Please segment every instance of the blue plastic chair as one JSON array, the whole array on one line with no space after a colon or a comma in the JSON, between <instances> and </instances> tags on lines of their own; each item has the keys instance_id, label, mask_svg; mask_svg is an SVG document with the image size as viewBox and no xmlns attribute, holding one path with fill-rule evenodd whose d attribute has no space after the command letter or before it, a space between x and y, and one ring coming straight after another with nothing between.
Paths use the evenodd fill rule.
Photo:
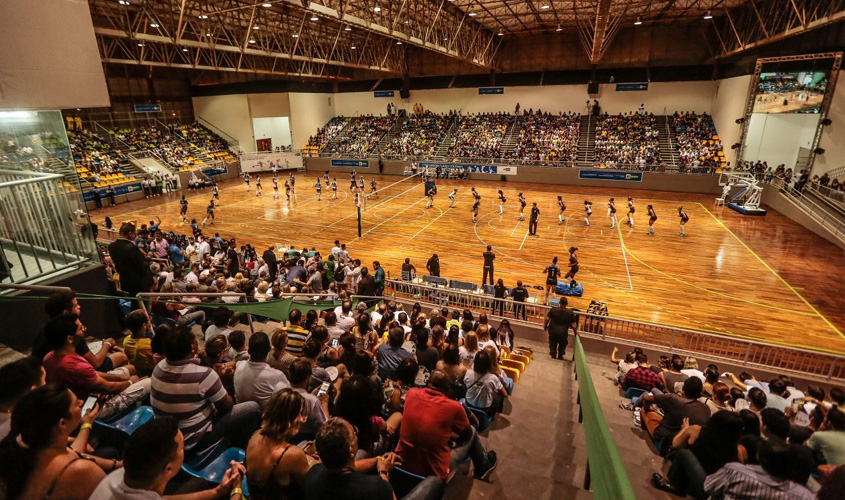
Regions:
<instances>
[{"instance_id":1,"label":"blue plastic chair","mask_svg":"<svg viewBox=\"0 0 845 500\"><path fill-rule=\"evenodd\" d=\"M401 499L409 493L426 478L424 476L418 475L405 470L395 465L391 472L389 481L397 498Z\"/></svg>"},{"instance_id":2,"label":"blue plastic chair","mask_svg":"<svg viewBox=\"0 0 845 500\"><path fill-rule=\"evenodd\" d=\"M209 463L201 468L184 463L182 469L185 473L193 477L200 478L215 484L219 484L230 466L230 461L243 462L245 457L245 450L238 448L228 448L218 455Z\"/></svg>"},{"instance_id":3,"label":"blue plastic chair","mask_svg":"<svg viewBox=\"0 0 845 500\"><path fill-rule=\"evenodd\" d=\"M468 403L465 399L461 400L462 405L472 413L477 419L479 423L477 428L477 432L481 433L487 431L492 423L492 418L484 410L474 407Z\"/></svg>"},{"instance_id":4,"label":"blue plastic chair","mask_svg":"<svg viewBox=\"0 0 845 500\"><path fill-rule=\"evenodd\" d=\"M514 387L514 380L512 379L508 379L509 383L507 389L507 391L508 395L512 395L512 394Z\"/></svg>"},{"instance_id":5,"label":"blue plastic chair","mask_svg":"<svg viewBox=\"0 0 845 500\"><path fill-rule=\"evenodd\" d=\"M149 406L140 406L121 416L116 420L110 420L106 421L100 420L95 421L96 424L105 428L120 432L128 436L132 435L138 428L149 421L154 418L153 408Z\"/></svg>"}]
</instances>

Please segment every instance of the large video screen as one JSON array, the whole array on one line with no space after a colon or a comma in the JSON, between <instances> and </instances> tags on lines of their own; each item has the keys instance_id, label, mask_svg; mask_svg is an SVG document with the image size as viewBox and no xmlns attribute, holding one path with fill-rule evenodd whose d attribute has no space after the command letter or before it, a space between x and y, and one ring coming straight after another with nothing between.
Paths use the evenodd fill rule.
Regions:
<instances>
[{"instance_id":1,"label":"large video screen","mask_svg":"<svg viewBox=\"0 0 845 500\"><path fill-rule=\"evenodd\" d=\"M819 113L828 82L827 73L819 71L805 71L801 72L782 72L762 73L757 88L753 111L755 113Z\"/></svg>"}]
</instances>

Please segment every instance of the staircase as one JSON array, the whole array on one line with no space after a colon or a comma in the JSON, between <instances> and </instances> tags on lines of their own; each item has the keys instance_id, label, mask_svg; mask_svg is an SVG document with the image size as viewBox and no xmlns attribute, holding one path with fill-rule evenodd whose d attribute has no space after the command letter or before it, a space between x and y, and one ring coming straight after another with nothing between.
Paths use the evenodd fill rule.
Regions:
<instances>
[{"instance_id":1,"label":"staircase","mask_svg":"<svg viewBox=\"0 0 845 500\"><path fill-rule=\"evenodd\" d=\"M400 132L405 123L409 120L407 115L402 116L397 116L392 127L388 131L382 138L374 149L369 154L370 157L377 157L381 155L386 147L393 142L395 138Z\"/></svg>"},{"instance_id":2,"label":"staircase","mask_svg":"<svg viewBox=\"0 0 845 500\"><path fill-rule=\"evenodd\" d=\"M502 147L501 156L506 157L513 151L519 138L519 133L522 129L521 125L523 119L523 115L516 115L514 120L508 130L507 130L502 142Z\"/></svg>"},{"instance_id":3,"label":"staircase","mask_svg":"<svg viewBox=\"0 0 845 500\"><path fill-rule=\"evenodd\" d=\"M659 159L666 164L668 170L678 170L680 163L680 158L676 146L677 143L674 129L670 123L670 116L661 115L656 117L659 136Z\"/></svg>"},{"instance_id":4,"label":"staircase","mask_svg":"<svg viewBox=\"0 0 845 500\"><path fill-rule=\"evenodd\" d=\"M456 114L451 119L447 127L440 138L434 152L434 156L441 157L446 156L451 144L451 136L458 124L461 116Z\"/></svg>"},{"instance_id":5,"label":"staircase","mask_svg":"<svg viewBox=\"0 0 845 500\"><path fill-rule=\"evenodd\" d=\"M582 168L588 168L592 167L595 159L595 132L596 118L588 114L581 116L580 123L580 128L577 157L576 158L576 166Z\"/></svg>"}]
</instances>

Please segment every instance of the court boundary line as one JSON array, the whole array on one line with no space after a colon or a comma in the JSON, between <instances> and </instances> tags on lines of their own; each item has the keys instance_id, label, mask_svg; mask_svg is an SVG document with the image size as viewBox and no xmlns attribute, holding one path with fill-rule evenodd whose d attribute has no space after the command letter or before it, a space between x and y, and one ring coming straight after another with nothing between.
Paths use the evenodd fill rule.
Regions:
<instances>
[{"instance_id":1,"label":"court boundary line","mask_svg":"<svg viewBox=\"0 0 845 500\"><path fill-rule=\"evenodd\" d=\"M459 203L455 203L455 204L449 207L445 211L438 207L432 206L432 208L436 208L440 211L439 215L427 224L415 234L407 239L413 240L414 239L425 230L451 210L455 206Z\"/></svg>"},{"instance_id":2,"label":"court boundary line","mask_svg":"<svg viewBox=\"0 0 845 500\"><path fill-rule=\"evenodd\" d=\"M415 188L420 186L417 183L410 188L404 191L382 201L371 208L374 209L400 196L401 196ZM357 216L357 210L352 214L348 215L335 221L327 226L325 227L333 227L338 223L350 217ZM381 189L386 189L390 186L403 182L414 177L410 177L408 178L404 178L401 180L384 187ZM368 197L368 195L366 194L363 196ZM365 210L370 210L370 207ZM377 192L381 190L375 191Z\"/></svg>"},{"instance_id":3,"label":"court boundary line","mask_svg":"<svg viewBox=\"0 0 845 500\"><path fill-rule=\"evenodd\" d=\"M791 285L753 250L738 236L723 223L723 222L700 203L697 204L714 219L761 263L767 269L786 286L820 318L841 337L845 340L845 335L822 314Z\"/></svg>"},{"instance_id":4,"label":"court boundary line","mask_svg":"<svg viewBox=\"0 0 845 500\"><path fill-rule=\"evenodd\" d=\"M632 290L634 289L631 276L630 271L629 265L627 259L625 246L622 240L621 228L619 224L616 225L617 232L619 236L620 247L623 255L623 258L630 288Z\"/></svg>"}]
</instances>

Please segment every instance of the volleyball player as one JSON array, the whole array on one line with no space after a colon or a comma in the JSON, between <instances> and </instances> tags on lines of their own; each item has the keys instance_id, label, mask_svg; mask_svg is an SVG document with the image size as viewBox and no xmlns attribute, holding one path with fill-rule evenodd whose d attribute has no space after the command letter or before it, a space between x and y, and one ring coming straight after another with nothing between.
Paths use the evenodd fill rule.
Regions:
<instances>
[{"instance_id":1,"label":"volleyball player","mask_svg":"<svg viewBox=\"0 0 845 500\"><path fill-rule=\"evenodd\" d=\"M198 234L202 233L201 232L199 228L197 220L195 218L191 220L191 225L193 236L196 238Z\"/></svg>"},{"instance_id":2,"label":"volleyball player","mask_svg":"<svg viewBox=\"0 0 845 500\"><path fill-rule=\"evenodd\" d=\"M426 192L426 196L428 199L428 203L427 201L426 209L430 208L433 206L434 200L434 196L436 193L436 188L437 187L433 186Z\"/></svg>"},{"instance_id":3,"label":"volleyball player","mask_svg":"<svg viewBox=\"0 0 845 500\"><path fill-rule=\"evenodd\" d=\"M278 199L279 195L279 190L278 181L276 176L274 176L272 180L274 193L273 194L273 200Z\"/></svg>"},{"instance_id":4,"label":"volleyball player","mask_svg":"<svg viewBox=\"0 0 845 500\"><path fill-rule=\"evenodd\" d=\"M529 234L537 237L537 229L540 212L536 202L534 202L530 213L529 224Z\"/></svg>"},{"instance_id":5,"label":"volleyball player","mask_svg":"<svg viewBox=\"0 0 845 500\"><path fill-rule=\"evenodd\" d=\"M635 212L635 208L633 198L629 196L627 204L628 208L627 218L627 222L630 226L632 228L634 227L634 223L633 216Z\"/></svg>"},{"instance_id":6,"label":"volleyball player","mask_svg":"<svg viewBox=\"0 0 845 500\"><path fill-rule=\"evenodd\" d=\"M218 208L220 204L219 199L219 191L218 186L215 182L212 187L212 195L213 199L217 201Z\"/></svg>"},{"instance_id":7,"label":"volleyball player","mask_svg":"<svg viewBox=\"0 0 845 500\"><path fill-rule=\"evenodd\" d=\"M360 194L356 192L353 201L353 203L356 208L360 208L361 204L361 201Z\"/></svg>"},{"instance_id":8,"label":"volleyball player","mask_svg":"<svg viewBox=\"0 0 845 500\"><path fill-rule=\"evenodd\" d=\"M290 192L293 194L295 194L295 179L293 174L292 172L289 176L290 186Z\"/></svg>"},{"instance_id":9,"label":"volleyball player","mask_svg":"<svg viewBox=\"0 0 845 500\"><path fill-rule=\"evenodd\" d=\"M188 202L184 194L183 193L180 200L179 201L181 206L180 209L180 215L182 216L183 222L187 222L187 216L186 216L188 208ZM213 204L213 200L212 198L212 202Z\"/></svg>"},{"instance_id":10,"label":"volleyball player","mask_svg":"<svg viewBox=\"0 0 845 500\"><path fill-rule=\"evenodd\" d=\"M480 197L475 199L475 201L472 206L471 211L472 209L473 215L472 222L476 224L478 215L480 203Z\"/></svg>"},{"instance_id":11,"label":"volleyball player","mask_svg":"<svg viewBox=\"0 0 845 500\"><path fill-rule=\"evenodd\" d=\"M358 181L359 189L362 194L363 195L365 191L365 182L364 177L363 175L359 177Z\"/></svg>"},{"instance_id":12,"label":"volleyball player","mask_svg":"<svg viewBox=\"0 0 845 500\"><path fill-rule=\"evenodd\" d=\"M272 172L274 179L277 175L277 165L272 161L271 160L270 164Z\"/></svg>"},{"instance_id":13,"label":"volleyball player","mask_svg":"<svg viewBox=\"0 0 845 500\"><path fill-rule=\"evenodd\" d=\"M506 201L506 199L504 195L502 190L498 190L498 197L500 201L500 207L499 214L503 214L504 212L504 205Z\"/></svg>"},{"instance_id":14,"label":"volleyball player","mask_svg":"<svg viewBox=\"0 0 845 500\"><path fill-rule=\"evenodd\" d=\"M680 219L680 227L679 236L685 237L685 224L689 221L689 217L685 211L683 210L683 206L679 206L678 211L678 215Z\"/></svg>"},{"instance_id":15,"label":"volleyball player","mask_svg":"<svg viewBox=\"0 0 845 500\"><path fill-rule=\"evenodd\" d=\"M570 279L570 288L574 288L577 286L577 282L575 280L575 276L579 270L579 261L576 253L578 249L577 247L570 247L569 252L570 252L569 261L569 270L564 277L564 279Z\"/></svg>"},{"instance_id":16,"label":"volleyball player","mask_svg":"<svg viewBox=\"0 0 845 500\"><path fill-rule=\"evenodd\" d=\"M526 207L527 203L526 199L523 194L523 193L520 192L518 196L519 201L520 205L519 214L520 214L519 219L520 221L524 220L524 208Z\"/></svg>"},{"instance_id":17,"label":"volleyball player","mask_svg":"<svg viewBox=\"0 0 845 500\"><path fill-rule=\"evenodd\" d=\"M246 191L249 192L250 190L250 177L249 173L245 173L243 179L246 185Z\"/></svg>"},{"instance_id":18,"label":"volleyball player","mask_svg":"<svg viewBox=\"0 0 845 500\"><path fill-rule=\"evenodd\" d=\"M590 218L592 214L592 204L590 201L586 200L584 201L585 219L586 226L590 227Z\"/></svg>"},{"instance_id":19,"label":"volleyball player","mask_svg":"<svg viewBox=\"0 0 845 500\"><path fill-rule=\"evenodd\" d=\"M371 193L375 198L379 198L379 195L377 191L377 183L374 177L372 177L370 182L371 188Z\"/></svg>"},{"instance_id":20,"label":"volleyball player","mask_svg":"<svg viewBox=\"0 0 845 500\"><path fill-rule=\"evenodd\" d=\"M450 208L451 208L455 205L456 197L458 190L457 188L453 188L455 189L447 196L450 200Z\"/></svg>"},{"instance_id":21,"label":"volleyball player","mask_svg":"<svg viewBox=\"0 0 845 500\"><path fill-rule=\"evenodd\" d=\"M614 198L610 198L608 204L608 214L611 222L610 229L615 228L617 222L616 209L615 205Z\"/></svg>"},{"instance_id":22,"label":"volleyball player","mask_svg":"<svg viewBox=\"0 0 845 500\"><path fill-rule=\"evenodd\" d=\"M357 189L356 182L356 172L353 170L350 174L350 190L354 193L355 193Z\"/></svg>"},{"instance_id":23,"label":"volleyball player","mask_svg":"<svg viewBox=\"0 0 845 500\"><path fill-rule=\"evenodd\" d=\"M317 200L321 202L321 197L322 185L321 181L318 179L315 184L316 194Z\"/></svg>"},{"instance_id":24,"label":"volleyball player","mask_svg":"<svg viewBox=\"0 0 845 500\"><path fill-rule=\"evenodd\" d=\"M290 182L286 180L284 184L286 193L286 198L289 202L290 199L291 187L289 183Z\"/></svg>"},{"instance_id":25,"label":"volleyball player","mask_svg":"<svg viewBox=\"0 0 845 500\"><path fill-rule=\"evenodd\" d=\"M333 178L331 183L332 195L332 200L337 199L337 183L336 178Z\"/></svg>"},{"instance_id":26,"label":"volleyball player","mask_svg":"<svg viewBox=\"0 0 845 500\"><path fill-rule=\"evenodd\" d=\"M549 295L556 289L558 278L560 275L560 270L557 265L558 259L555 255L551 264L545 268L543 272L547 274L545 295L543 304L547 306Z\"/></svg>"},{"instance_id":27,"label":"volleyball player","mask_svg":"<svg viewBox=\"0 0 845 500\"><path fill-rule=\"evenodd\" d=\"M256 179L256 196L260 196L261 194L261 183L260 174L257 174Z\"/></svg>"},{"instance_id":28,"label":"volleyball player","mask_svg":"<svg viewBox=\"0 0 845 500\"><path fill-rule=\"evenodd\" d=\"M654 227L654 223L657 219L656 213L652 205L649 204L647 207L648 211L649 221L649 227L647 235L655 235Z\"/></svg>"},{"instance_id":29,"label":"volleyball player","mask_svg":"<svg viewBox=\"0 0 845 500\"><path fill-rule=\"evenodd\" d=\"M323 177L326 184L327 189L328 188L330 184L329 173L329 171L325 171Z\"/></svg>"},{"instance_id":30,"label":"volleyball player","mask_svg":"<svg viewBox=\"0 0 845 500\"><path fill-rule=\"evenodd\" d=\"M472 187L471 190L472 195L475 201L480 202L481 197L480 194L476 191L475 187Z\"/></svg>"},{"instance_id":31,"label":"volleyball player","mask_svg":"<svg viewBox=\"0 0 845 500\"><path fill-rule=\"evenodd\" d=\"M559 206L559 224L562 224L564 221L564 213L566 209L566 207L565 203L562 199L562 195L557 197L557 202Z\"/></svg>"},{"instance_id":32,"label":"volleyball player","mask_svg":"<svg viewBox=\"0 0 845 500\"><path fill-rule=\"evenodd\" d=\"M203 228L205 226L206 222L210 217L211 220L210 225L214 225L215 216L214 214L214 210L215 206L212 198L206 210L207 214L205 218L203 219L202 224Z\"/></svg>"}]
</instances>

